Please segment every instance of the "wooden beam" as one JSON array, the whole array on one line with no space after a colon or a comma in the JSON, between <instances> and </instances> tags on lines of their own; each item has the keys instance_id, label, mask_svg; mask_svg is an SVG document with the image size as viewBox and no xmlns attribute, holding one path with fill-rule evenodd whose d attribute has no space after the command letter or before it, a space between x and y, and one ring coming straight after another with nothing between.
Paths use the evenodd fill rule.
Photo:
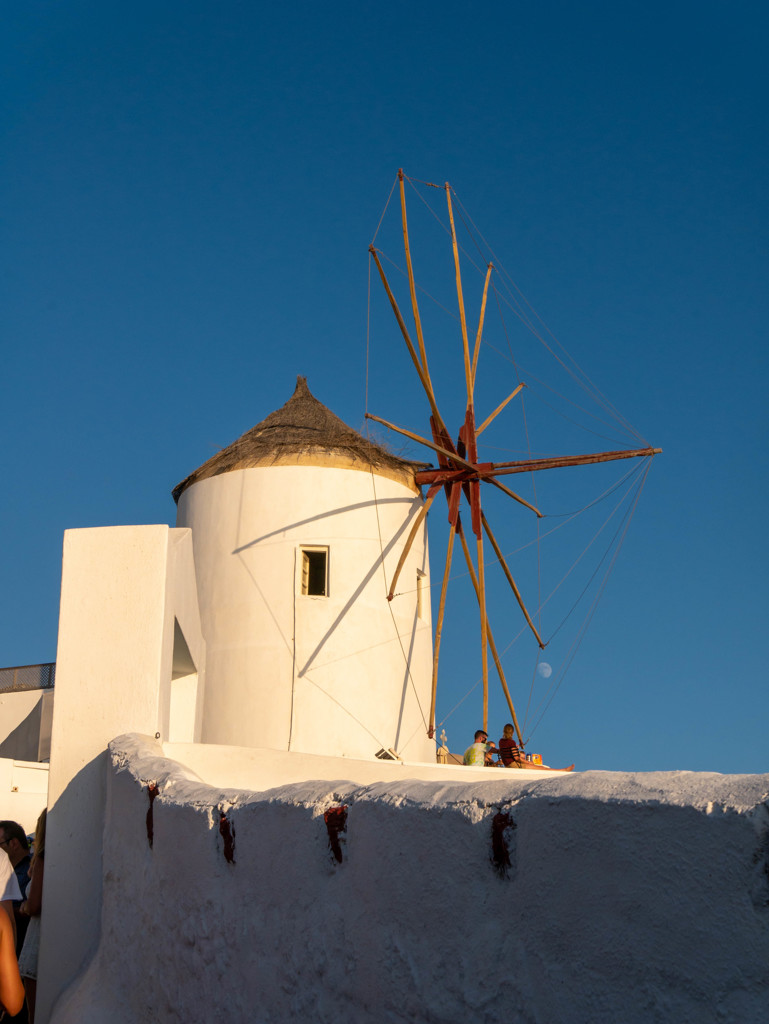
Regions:
<instances>
[{"instance_id":1,"label":"wooden beam","mask_svg":"<svg viewBox=\"0 0 769 1024\"><path fill-rule=\"evenodd\" d=\"M398 175L399 183L404 247L407 265L410 293L421 362L427 381L431 384L420 316L419 312L409 242L403 170L399 168Z\"/></svg>"},{"instance_id":2,"label":"wooden beam","mask_svg":"<svg viewBox=\"0 0 769 1024\"><path fill-rule=\"evenodd\" d=\"M479 479L477 476L463 485L464 490L471 510L471 519L473 531L477 538L482 536L482 532L480 516L480 486ZM477 445L475 437L474 412L471 404L466 411L465 422L460 432L460 440L465 446L469 462L475 467L477 463Z\"/></svg>"},{"instance_id":3,"label":"wooden beam","mask_svg":"<svg viewBox=\"0 0 769 1024\"><path fill-rule=\"evenodd\" d=\"M530 616L526 608L519 590L515 582L499 546L491 530L484 513L481 513L482 523L485 530L519 605L538 643L540 649L544 649L545 645Z\"/></svg>"},{"instance_id":4,"label":"wooden beam","mask_svg":"<svg viewBox=\"0 0 769 1024\"><path fill-rule=\"evenodd\" d=\"M487 632L489 644L502 687L521 746L524 744L516 713L498 653L491 628L487 621ZM479 597L478 583L477 578L463 531L460 524L459 533L472 582L476 591L476 597Z\"/></svg>"},{"instance_id":5,"label":"wooden beam","mask_svg":"<svg viewBox=\"0 0 769 1024\"><path fill-rule=\"evenodd\" d=\"M430 727L434 732L439 657L448 583L452 559L454 542L456 531L453 526L450 530L444 572L441 589L438 613L435 632L434 643L432 675L431 705L429 719Z\"/></svg>"},{"instance_id":6,"label":"wooden beam","mask_svg":"<svg viewBox=\"0 0 769 1024\"><path fill-rule=\"evenodd\" d=\"M431 382L420 362L394 295L390 287L377 253L373 245L370 245L369 251L373 258L378 269L381 279L410 355L429 402L432 414L437 422L448 435L448 432L438 410Z\"/></svg>"},{"instance_id":7,"label":"wooden beam","mask_svg":"<svg viewBox=\"0 0 769 1024\"><path fill-rule=\"evenodd\" d=\"M471 468L475 474L489 480L498 476L599 463L637 457L650 457L662 453L661 448L645 448L634 450L623 450L572 456L559 456L535 460L525 460L502 463L478 463ZM461 471L443 467L418 471L415 475L416 483L428 484L440 479L447 483L457 477ZM468 475L463 479L471 479L472 475Z\"/></svg>"},{"instance_id":8,"label":"wooden beam","mask_svg":"<svg viewBox=\"0 0 769 1024\"><path fill-rule=\"evenodd\" d=\"M640 457L651 457L661 453L663 449L650 447L642 449L610 451L572 456L556 456L547 458L498 463L492 463L490 468L484 472L489 476L494 476L537 471L559 468L565 468Z\"/></svg>"},{"instance_id":9,"label":"wooden beam","mask_svg":"<svg viewBox=\"0 0 769 1024\"><path fill-rule=\"evenodd\" d=\"M472 362L471 373L473 388L475 384L478 360L487 299L487 295L493 264L489 263L487 267L487 271L484 286L479 321Z\"/></svg>"},{"instance_id":10,"label":"wooden beam","mask_svg":"<svg viewBox=\"0 0 769 1024\"><path fill-rule=\"evenodd\" d=\"M453 461L456 462L475 472L475 468L471 463L459 456L456 452L443 447L415 433L395 425L371 413L365 413L366 419L371 419L427 447Z\"/></svg>"},{"instance_id":11,"label":"wooden beam","mask_svg":"<svg viewBox=\"0 0 769 1024\"><path fill-rule=\"evenodd\" d=\"M538 518L543 518L543 514L534 506L490 475L483 473L482 478L490 483L524 506L535 512Z\"/></svg>"},{"instance_id":12,"label":"wooden beam","mask_svg":"<svg viewBox=\"0 0 769 1024\"><path fill-rule=\"evenodd\" d=\"M446 430L438 425L431 415L430 420L431 431L434 444L444 451L456 453L456 448L452 439ZM448 468L448 458L442 454L442 451L437 451L439 466Z\"/></svg>"},{"instance_id":13,"label":"wooden beam","mask_svg":"<svg viewBox=\"0 0 769 1024\"><path fill-rule=\"evenodd\" d=\"M478 579L480 614L481 648L483 687L483 728L487 730L488 716L488 672L487 649L488 644L487 633L487 618L485 584L485 570L483 556L483 541L482 533L477 539Z\"/></svg>"},{"instance_id":14,"label":"wooden beam","mask_svg":"<svg viewBox=\"0 0 769 1024\"><path fill-rule=\"evenodd\" d=\"M392 601L394 596L395 588L401 571L419 529L435 497L441 488L442 484L434 484L428 491L425 501L416 517L395 570L387 597L387 601Z\"/></svg>"},{"instance_id":15,"label":"wooden beam","mask_svg":"<svg viewBox=\"0 0 769 1024\"><path fill-rule=\"evenodd\" d=\"M473 380L470 359L468 336L463 297L458 247L452 207L450 185L446 181L445 186L449 217L455 268L455 276L462 335L468 407L473 404Z\"/></svg>"},{"instance_id":16,"label":"wooden beam","mask_svg":"<svg viewBox=\"0 0 769 1024\"><path fill-rule=\"evenodd\" d=\"M476 431L476 437L480 435L493 420L505 407L511 400L519 394L524 387L526 387L525 383L521 383L487 418Z\"/></svg>"},{"instance_id":17,"label":"wooden beam","mask_svg":"<svg viewBox=\"0 0 769 1024\"><path fill-rule=\"evenodd\" d=\"M410 438L443 455L476 474L482 479L488 479L489 482L521 504L535 512L538 517L542 518L542 513L534 506L491 476L488 471L481 469L459 455L444 448L415 433L395 425L371 413L365 413L366 417Z\"/></svg>"},{"instance_id":18,"label":"wooden beam","mask_svg":"<svg viewBox=\"0 0 769 1024\"><path fill-rule=\"evenodd\" d=\"M482 478L484 474L484 464L479 464L471 469L460 468L456 469L447 466L439 468L431 468L427 470L420 470L415 473L415 481L421 485L442 482L447 486L452 485L456 482L463 483Z\"/></svg>"}]
</instances>

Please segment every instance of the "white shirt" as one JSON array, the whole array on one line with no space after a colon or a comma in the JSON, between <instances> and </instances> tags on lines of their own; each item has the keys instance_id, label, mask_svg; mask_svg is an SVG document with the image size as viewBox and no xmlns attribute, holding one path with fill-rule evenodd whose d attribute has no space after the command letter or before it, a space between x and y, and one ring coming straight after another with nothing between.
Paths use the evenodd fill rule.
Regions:
<instances>
[{"instance_id":1,"label":"white shirt","mask_svg":"<svg viewBox=\"0 0 769 1024\"><path fill-rule=\"evenodd\" d=\"M4 901L9 900L20 900L22 896L14 870L7 854L4 850L0 849L0 900Z\"/></svg>"}]
</instances>

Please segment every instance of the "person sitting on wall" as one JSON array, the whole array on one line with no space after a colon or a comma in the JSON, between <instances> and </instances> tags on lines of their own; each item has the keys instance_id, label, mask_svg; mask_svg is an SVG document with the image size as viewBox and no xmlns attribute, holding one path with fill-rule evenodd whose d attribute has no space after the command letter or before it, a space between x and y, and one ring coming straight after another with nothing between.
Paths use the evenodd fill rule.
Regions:
<instances>
[{"instance_id":1,"label":"person sitting on wall","mask_svg":"<svg viewBox=\"0 0 769 1024\"><path fill-rule=\"evenodd\" d=\"M498 763L510 768L527 769L542 771L562 771L567 772L574 770L574 764L562 769L554 769L546 765L526 760L522 748L514 741L514 733L512 724L508 724L503 727L503 736L499 742L499 751L500 759Z\"/></svg>"},{"instance_id":2,"label":"person sitting on wall","mask_svg":"<svg viewBox=\"0 0 769 1024\"><path fill-rule=\"evenodd\" d=\"M487 734L485 730L477 730L474 735L475 739L473 744L464 752L463 761L463 765L481 766L493 764L493 755L496 751L495 743L487 741Z\"/></svg>"},{"instance_id":3,"label":"person sitting on wall","mask_svg":"<svg viewBox=\"0 0 769 1024\"><path fill-rule=\"evenodd\" d=\"M499 741L499 753L501 761L505 767L517 768L520 769L525 767L525 762L522 750L515 741L513 725L508 723L503 727L503 736Z\"/></svg>"},{"instance_id":4,"label":"person sitting on wall","mask_svg":"<svg viewBox=\"0 0 769 1024\"><path fill-rule=\"evenodd\" d=\"M13 900L16 934L16 951L18 956L21 950L29 921L28 917L19 913L19 908L26 893L29 882L28 872L31 861L28 838L23 828L18 822L3 819L0 823L0 848L6 852L13 868L21 893L21 898Z\"/></svg>"}]
</instances>

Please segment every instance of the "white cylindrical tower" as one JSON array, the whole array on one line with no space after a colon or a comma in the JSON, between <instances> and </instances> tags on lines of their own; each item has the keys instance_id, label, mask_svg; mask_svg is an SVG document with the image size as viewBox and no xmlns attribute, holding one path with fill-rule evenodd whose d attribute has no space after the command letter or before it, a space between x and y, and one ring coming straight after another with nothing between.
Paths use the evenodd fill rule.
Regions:
<instances>
[{"instance_id":1,"label":"white cylindrical tower","mask_svg":"<svg viewBox=\"0 0 769 1024\"><path fill-rule=\"evenodd\" d=\"M173 492L178 504L177 525L192 528L201 621L207 652L203 741L370 759L383 747L411 760L434 761L435 743L427 737L432 663L432 641L427 543L423 524L406 560L393 602L386 601L389 584L414 520L424 502L413 475L420 465L395 457L352 430L312 396L301 376L293 396L285 405L187 477Z\"/></svg>"}]
</instances>

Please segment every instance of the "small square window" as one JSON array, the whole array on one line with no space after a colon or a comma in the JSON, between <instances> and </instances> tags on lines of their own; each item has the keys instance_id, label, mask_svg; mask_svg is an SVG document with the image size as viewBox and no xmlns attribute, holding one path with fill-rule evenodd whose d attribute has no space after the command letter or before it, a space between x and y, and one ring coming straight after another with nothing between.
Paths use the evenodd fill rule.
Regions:
<instances>
[{"instance_id":1,"label":"small square window","mask_svg":"<svg viewBox=\"0 0 769 1024\"><path fill-rule=\"evenodd\" d=\"M302 548L301 553L302 560L301 569L301 594L311 596L328 596L328 548Z\"/></svg>"}]
</instances>

